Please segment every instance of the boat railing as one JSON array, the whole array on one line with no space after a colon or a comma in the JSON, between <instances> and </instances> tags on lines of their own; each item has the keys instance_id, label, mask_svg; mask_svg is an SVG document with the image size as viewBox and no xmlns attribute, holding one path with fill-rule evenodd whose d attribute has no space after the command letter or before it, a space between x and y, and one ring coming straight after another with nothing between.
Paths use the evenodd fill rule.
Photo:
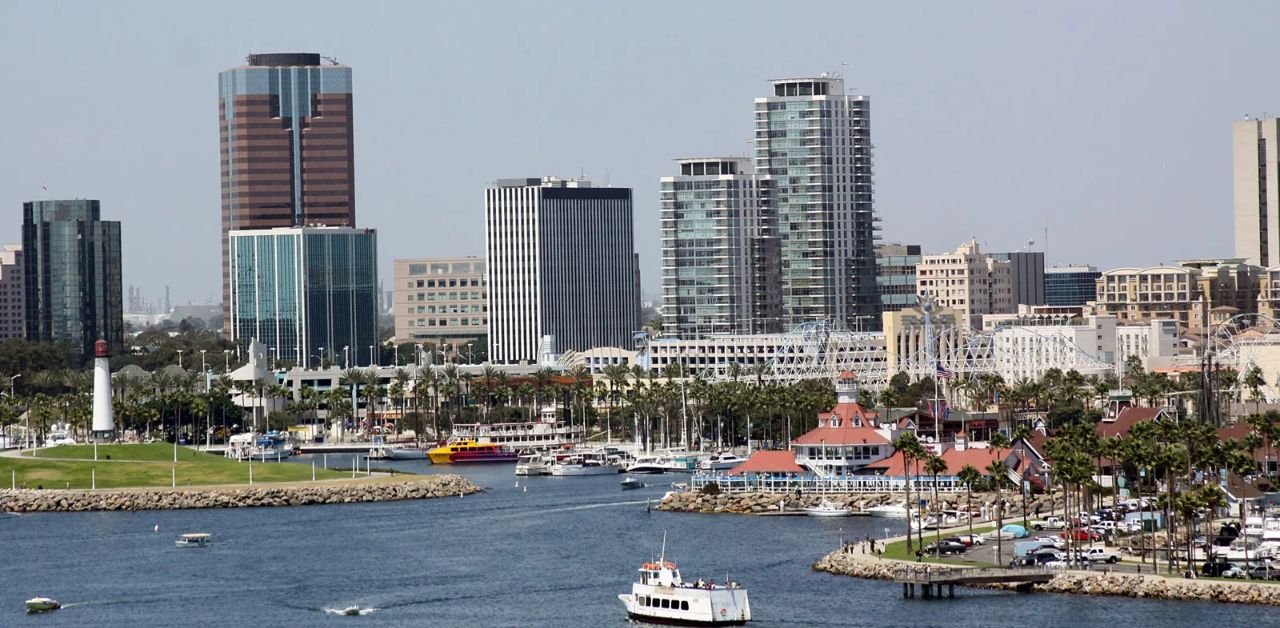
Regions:
<instances>
[{"instance_id":1,"label":"boat railing","mask_svg":"<svg viewBox=\"0 0 1280 628\"><path fill-rule=\"evenodd\" d=\"M753 474L731 475L713 472L694 473L690 483L690 490L697 491L708 485L714 484L724 493L793 493L798 490L810 494L890 493L905 492L908 480L903 477L875 476L857 476L827 477L812 475L787 475ZM936 490L940 493L964 493L966 489L962 481L953 476L938 476ZM911 477L911 490L930 492L934 489L934 478L930 476Z\"/></svg>"}]
</instances>

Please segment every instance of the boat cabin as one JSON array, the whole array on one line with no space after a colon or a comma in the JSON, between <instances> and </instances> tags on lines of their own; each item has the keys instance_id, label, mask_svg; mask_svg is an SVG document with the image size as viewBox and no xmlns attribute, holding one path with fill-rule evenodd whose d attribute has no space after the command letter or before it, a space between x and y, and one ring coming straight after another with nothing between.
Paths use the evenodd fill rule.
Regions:
<instances>
[{"instance_id":1,"label":"boat cabin","mask_svg":"<svg viewBox=\"0 0 1280 628\"><path fill-rule=\"evenodd\" d=\"M203 547L208 545L211 539L211 535L207 533L189 533L180 535L175 544L179 547Z\"/></svg>"},{"instance_id":2,"label":"boat cabin","mask_svg":"<svg viewBox=\"0 0 1280 628\"><path fill-rule=\"evenodd\" d=\"M640 569L641 577L641 584L653 586L661 586L670 587L681 586L682 580L675 564L670 561L644 563Z\"/></svg>"}]
</instances>

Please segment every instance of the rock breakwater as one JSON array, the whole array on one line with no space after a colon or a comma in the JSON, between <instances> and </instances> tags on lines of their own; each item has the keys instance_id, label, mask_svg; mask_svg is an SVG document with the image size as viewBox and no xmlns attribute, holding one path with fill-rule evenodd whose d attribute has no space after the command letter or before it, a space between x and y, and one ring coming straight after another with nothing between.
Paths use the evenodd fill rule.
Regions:
<instances>
[{"instance_id":1,"label":"rock breakwater","mask_svg":"<svg viewBox=\"0 0 1280 628\"><path fill-rule=\"evenodd\" d=\"M1207 601L1246 604L1280 606L1280 586L1255 582L1232 582L1171 578L1161 576L1095 572L1064 572L1055 576L1049 583L1036 586L1036 590L1055 593L1112 596L1166 600ZM914 564L898 561L877 559L864 554L836 551L819 560L813 567L817 571L868 579L890 580L905 567ZM982 585L974 588L1013 589L1007 585Z\"/></svg>"},{"instance_id":2,"label":"rock breakwater","mask_svg":"<svg viewBox=\"0 0 1280 628\"><path fill-rule=\"evenodd\" d=\"M0 512L67 512L157 510L215 508L240 508L393 501L458 496L483 490L459 475L432 475L411 480L387 482L331 482L316 484L273 486L181 488L146 488L99 490L0 490Z\"/></svg>"},{"instance_id":3,"label":"rock breakwater","mask_svg":"<svg viewBox=\"0 0 1280 628\"><path fill-rule=\"evenodd\" d=\"M852 508L856 511L889 503L901 504L904 498L902 494L872 494L868 493L837 495L805 495L797 496L793 493L724 493L712 495L694 491L670 493L657 508L661 510L676 512L747 514L759 514L777 510L781 507L791 510L797 510L807 507L816 506L825 500ZM973 509L994 512L993 507L996 502L994 494L974 494ZM1049 511L1053 505L1048 497L1038 497L1028 502L1028 512ZM952 495L943 498L944 508L963 508L967 506L967 498ZM1004 518L1012 521L1015 505L1010 501ZM1021 503L1016 505L1016 512L1021 514Z\"/></svg>"}]
</instances>

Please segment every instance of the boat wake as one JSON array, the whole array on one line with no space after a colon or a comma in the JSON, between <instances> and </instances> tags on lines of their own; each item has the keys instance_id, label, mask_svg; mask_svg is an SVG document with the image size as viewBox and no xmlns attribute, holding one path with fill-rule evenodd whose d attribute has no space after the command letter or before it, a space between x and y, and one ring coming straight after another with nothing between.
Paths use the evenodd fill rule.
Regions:
<instances>
[{"instance_id":1,"label":"boat wake","mask_svg":"<svg viewBox=\"0 0 1280 628\"><path fill-rule=\"evenodd\" d=\"M324 613L342 616L352 616L357 615L361 616L373 613L380 609L374 608L360 608L356 609L348 608L344 609L328 608L324 608Z\"/></svg>"},{"instance_id":2,"label":"boat wake","mask_svg":"<svg viewBox=\"0 0 1280 628\"><path fill-rule=\"evenodd\" d=\"M567 512L611 507L640 505L652 500L633 500L635 501L607 502L569 506L554 508L543 509L539 510L540 514L559 512Z\"/></svg>"}]
</instances>

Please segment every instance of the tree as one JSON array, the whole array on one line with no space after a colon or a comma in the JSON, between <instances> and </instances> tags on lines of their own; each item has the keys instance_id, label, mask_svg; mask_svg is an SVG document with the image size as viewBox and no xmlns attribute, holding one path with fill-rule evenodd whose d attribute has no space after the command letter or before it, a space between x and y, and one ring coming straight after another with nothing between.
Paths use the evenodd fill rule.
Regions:
<instances>
[{"instance_id":1,"label":"tree","mask_svg":"<svg viewBox=\"0 0 1280 628\"><path fill-rule=\"evenodd\" d=\"M997 535L997 563L1002 562L1003 518L1004 505L1003 500L1003 489L1008 483L1008 469L1003 460L995 460L985 469L991 476L990 480L991 488L996 491Z\"/></svg>"},{"instance_id":2,"label":"tree","mask_svg":"<svg viewBox=\"0 0 1280 628\"><path fill-rule=\"evenodd\" d=\"M938 497L938 475L947 471L948 467L947 463L942 457L930 452L925 459L924 471L932 477L933 505L933 509L938 519L938 523L935 527L935 545L937 556L941 555L940 533L942 527L942 515L940 511Z\"/></svg>"},{"instance_id":3,"label":"tree","mask_svg":"<svg viewBox=\"0 0 1280 628\"><path fill-rule=\"evenodd\" d=\"M1251 363L1243 375L1242 382L1244 387L1248 389L1255 404L1255 414L1260 412L1261 392L1262 387L1266 384L1261 368L1256 364Z\"/></svg>"},{"instance_id":4,"label":"tree","mask_svg":"<svg viewBox=\"0 0 1280 628\"><path fill-rule=\"evenodd\" d=\"M965 464L957 474L959 481L965 486L967 494L968 512L968 519L969 534L973 536L972 496L973 488L982 482L982 474L977 468L969 464Z\"/></svg>"},{"instance_id":5,"label":"tree","mask_svg":"<svg viewBox=\"0 0 1280 628\"><path fill-rule=\"evenodd\" d=\"M913 460L917 460L924 455L925 451L915 434L908 432L901 435L894 444L895 449L903 458L904 473L906 477L905 490L905 497L909 523L912 504L911 497L911 486L912 476L910 465ZM909 555L913 548L909 524L907 538L907 548ZM917 510L918 516L922 519L921 513Z\"/></svg>"}]
</instances>

